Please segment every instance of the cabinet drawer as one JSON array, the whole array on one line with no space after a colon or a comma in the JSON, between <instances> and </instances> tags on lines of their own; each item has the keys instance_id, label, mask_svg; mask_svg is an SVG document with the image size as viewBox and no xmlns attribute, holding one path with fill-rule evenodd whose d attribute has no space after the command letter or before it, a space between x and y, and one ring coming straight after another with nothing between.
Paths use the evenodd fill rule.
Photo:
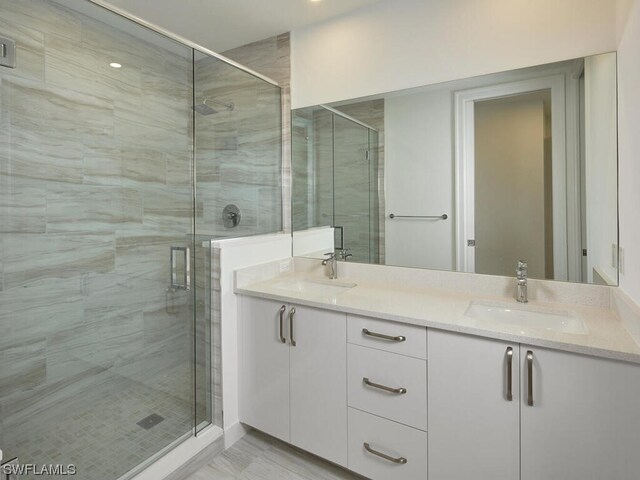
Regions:
<instances>
[{"instance_id":1,"label":"cabinet drawer","mask_svg":"<svg viewBox=\"0 0 640 480\"><path fill-rule=\"evenodd\" d=\"M348 465L349 469L374 480L380 479L409 480L423 480L427 478L427 433L354 409L349 407L348 416L348 430L349 434ZM365 448L365 442L369 449L389 457L384 458L373 453Z\"/></svg>"},{"instance_id":2,"label":"cabinet drawer","mask_svg":"<svg viewBox=\"0 0 640 480\"><path fill-rule=\"evenodd\" d=\"M422 430L427 430L427 368L426 361L355 345L348 345L348 405ZM396 391L389 391L381 387L387 387Z\"/></svg>"},{"instance_id":3,"label":"cabinet drawer","mask_svg":"<svg viewBox=\"0 0 640 480\"><path fill-rule=\"evenodd\" d=\"M417 326L393 322L361 316L348 315L348 342L350 343L423 359L427 359L427 343L426 338L427 332L426 328ZM370 333L365 333L364 330Z\"/></svg>"}]
</instances>

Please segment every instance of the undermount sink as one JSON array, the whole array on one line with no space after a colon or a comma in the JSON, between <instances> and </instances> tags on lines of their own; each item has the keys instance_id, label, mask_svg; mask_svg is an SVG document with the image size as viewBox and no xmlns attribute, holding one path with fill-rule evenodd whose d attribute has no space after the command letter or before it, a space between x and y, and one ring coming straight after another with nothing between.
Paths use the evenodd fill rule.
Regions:
<instances>
[{"instance_id":1,"label":"undermount sink","mask_svg":"<svg viewBox=\"0 0 640 480\"><path fill-rule=\"evenodd\" d=\"M307 293L323 295L334 295L348 290L356 286L358 284L352 283L342 282L334 280L329 280L309 278L290 278L288 279L282 280L273 285L274 288L284 290L291 292Z\"/></svg>"},{"instance_id":2,"label":"undermount sink","mask_svg":"<svg viewBox=\"0 0 640 480\"><path fill-rule=\"evenodd\" d=\"M495 303L471 302L465 313L467 317L477 320L516 326L522 329L522 334L526 334L529 328L538 330L543 329L552 332L583 335L588 334L588 329L583 320L574 316L567 312L535 307L515 305L507 305Z\"/></svg>"}]
</instances>

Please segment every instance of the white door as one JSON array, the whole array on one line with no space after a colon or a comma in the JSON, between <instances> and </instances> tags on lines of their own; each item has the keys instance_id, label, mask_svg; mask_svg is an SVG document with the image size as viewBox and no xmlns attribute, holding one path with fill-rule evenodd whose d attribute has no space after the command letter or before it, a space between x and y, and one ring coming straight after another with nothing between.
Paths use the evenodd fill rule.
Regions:
<instances>
[{"instance_id":1,"label":"white door","mask_svg":"<svg viewBox=\"0 0 640 480\"><path fill-rule=\"evenodd\" d=\"M347 409L346 314L296 306L290 336L296 343L290 347L291 371L291 443L303 449L340 465L347 466Z\"/></svg>"},{"instance_id":2,"label":"white door","mask_svg":"<svg viewBox=\"0 0 640 480\"><path fill-rule=\"evenodd\" d=\"M428 402L429 452L428 467L430 480L513 480L519 478L520 461L519 426L519 348L518 344L432 330L428 330ZM560 477L548 476L535 479L540 480ZM509 379L511 379L511 398L509 394Z\"/></svg>"},{"instance_id":3,"label":"white door","mask_svg":"<svg viewBox=\"0 0 640 480\"><path fill-rule=\"evenodd\" d=\"M521 450L522 465L521 480L560 479L565 480L637 480L640 474L640 366L624 363L522 345L520 354L522 363ZM532 392L532 406L527 400ZM529 386L529 370L533 381ZM526 356L531 352L531 360Z\"/></svg>"},{"instance_id":4,"label":"white door","mask_svg":"<svg viewBox=\"0 0 640 480\"><path fill-rule=\"evenodd\" d=\"M289 402L289 343L281 341L287 337L287 306L279 302L247 297L242 297L240 305L241 311L241 343L240 376L240 421L286 442L290 441ZM280 327L282 317L282 331Z\"/></svg>"}]
</instances>

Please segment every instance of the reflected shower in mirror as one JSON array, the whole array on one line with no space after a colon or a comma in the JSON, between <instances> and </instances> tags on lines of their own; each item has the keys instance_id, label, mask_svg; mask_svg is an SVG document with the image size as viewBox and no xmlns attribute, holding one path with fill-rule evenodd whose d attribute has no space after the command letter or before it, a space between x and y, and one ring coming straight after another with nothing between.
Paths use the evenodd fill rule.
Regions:
<instances>
[{"instance_id":1,"label":"reflected shower in mirror","mask_svg":"<svg viewBox=\"0 0 640 480\"><path fill-rule=\"evenodd\" d=\"M293 179L292 217L294 236L293 255L319 258L332 250L348 261L513 276L518 260L527 261L531 278L614 285L618 282L617 135L616 53L595 56L383 94L377 96L294 110L292 117Z\"/></svg>"}]
</instances>

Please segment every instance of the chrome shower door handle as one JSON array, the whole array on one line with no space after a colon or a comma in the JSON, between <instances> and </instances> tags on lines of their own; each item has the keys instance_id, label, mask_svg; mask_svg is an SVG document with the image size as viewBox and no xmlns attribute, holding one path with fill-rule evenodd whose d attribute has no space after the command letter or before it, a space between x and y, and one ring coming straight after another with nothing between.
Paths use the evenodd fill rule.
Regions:
<instances>
[{"instance_id":1,"label":"chrome shower door handle","mask_svg":"<svg viewBox=\"0 0 640 480\"><path fill-rule=\"evenodd\" d=\"M190 290L191 287L190 266L191 259L190 254L190 248L186 247L170 246L170 284L171 288L179 290ZM181 279L180 280L177 271L177 255L178 251L182 253L184 265L184 271Z\"/></svg>"},{"instance_id":2,"label":"chrome shower door handle","mask_svg":"<svg viewBox=\"0 0 640 480\"><path fill-rule=\"evenodd\" d=\"M295 339L294 338L294 316L296 311L295 307L292 307L289 313L289 321L290 333L289 331L290 339L290 345L294 347L296 347L297 344Z\"/></svg>"},{"instance_id":3,"label":"chrome shower door handle","mask_svg":"<svg viewBox=\"0 0 640 480\"><path fill-rule=\"evenodd\" d=\"M533 351L527 351L526 358L527 364L527 368L528 380L527 378L528 385L528 389L527 402L528 406L534 406L533 393Z\"/></svg>"},{"instance_id":4,"label":"chrome shower door handle","mask_svg":"<svg viewBox=\"0 0 640 480\"><path fill-rule=\"evenodd\" d=\"M282 305L279 311L279 336L281 343L286 343L286 339L284 336L284 315L286 310L286 306Z\"/></svg>"},{"instance_id":5,"label":"chrome shower door handle","mask_svg":"<svg viewBox=\"0 0 640 480\"><path fill-rule=\"evenodd\" d=\"M507 361L507 388L506 397L507 401L512 401L513 399L513 348L508 346L506 351Z\"/></svg>"}]
</instances>

